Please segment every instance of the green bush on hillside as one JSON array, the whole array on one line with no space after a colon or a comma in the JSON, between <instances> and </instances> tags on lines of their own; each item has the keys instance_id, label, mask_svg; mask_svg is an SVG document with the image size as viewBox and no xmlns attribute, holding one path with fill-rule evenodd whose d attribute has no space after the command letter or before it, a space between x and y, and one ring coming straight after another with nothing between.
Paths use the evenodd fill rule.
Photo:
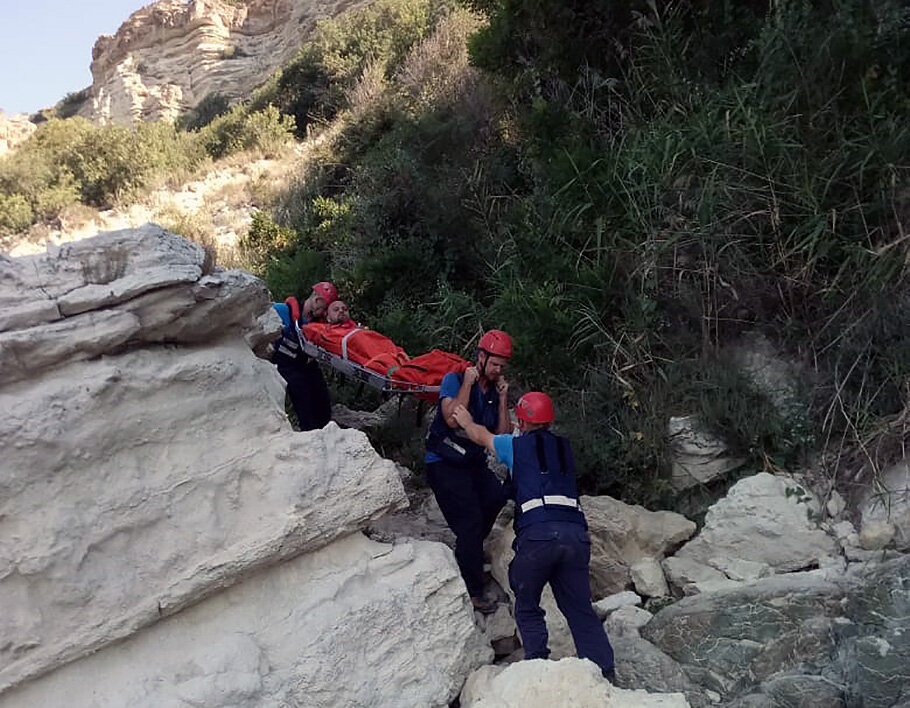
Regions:
<instances>
[{"instance_id":1,"label":"green bush on hillside","mask_svg":"<svg viewBox=\"0 0 910 708\"><path fill-rule=\"evenodd\" d=\"M225 95L218 93L209 93L193 108L182 114L175 122L176 127L181 130L192 131L204 128L217 118L230 110L230 103Z\"/></svg>"},{"instance_id":2,"label":"green bush on hillside","mask_svg":"<svg viewBox=\"0 0 910 708\"><path fill-rule=\"evenodd\" d=\"M5 195L0 194L0 232L13 233L24 231L33 223L34 214L30 203L20 194Z\"/></svg>"},{"instance_id":3,"label":"green bush on hillside","mask_svg":"<svg viewBox=\"0 0 910 708\"><path fill-rule=\"evenodd\" d=\"M328 121L348 106L348 96L369 65L380 65L388 76L399 66L413 45L428 36L437 22L454 3L450 0L379 0L369 5L330 19L321 20L312 39L307 42L293 61L282 69L276 81L256 100L275 103L284 113L295 117L297 133L302 136L310 123Z\"/></svg>"},{"instance_id":4,"label":"green bush on hillside","mask_svg":"<svg viewBox=\"0 0 910 708\"><path fill-rule=\"evenodd\" d=\"M161 123L139 124L133 128L115 125L97 126L82 118L48 120L23 144L0 161L0 195L18 195L29 204L34 219L52 220L66 207L79 201L93 206L108 207L121 199L135 195L150 186L155 180L190 170L204 158L205 152L195 139L179 132L171 125Z\"/></svg>"},{"instance_id":5,"label":"green bush on hillside","mask_svg":"<svg viewBox=\"0 0 910 708\"><path fill-rule=\"evenodd\" d=\"M218 159L237 151L257 149L270 158L276 155L288 144L294 133L294 119L290 116L282 115L276 107L269 105L260 110L250 111L247 106L237 105L227 113L216 118L197 133L209 156Z\"/></svg>"},{"instance_id":6,"label":"green bush on hillside","mask_svg":"<svg viewBox=\"0 0 910 708\"><path fill-rule=\"evenodd\" d=\"M52 220L67 206L79 202L105 209L124 199L132 199L159 182L189 174L209 156L219 158L240 150L257 150L267 157L277 156L293 137L294 118L282 115L273 105L254 111L238 106L195 131L184 129L209 119L209 112L217 112L219 100L212 99L183 124L184 130L165 122L138 123L131 127L113 124L98 126L82 118L52 119L42 124L28 140L0 161L0 194L13 206L4 222L6 229L23 230L36 220ZM20 207L23 200L29 207L28 211Z\"/></svg>"}]
</instances>

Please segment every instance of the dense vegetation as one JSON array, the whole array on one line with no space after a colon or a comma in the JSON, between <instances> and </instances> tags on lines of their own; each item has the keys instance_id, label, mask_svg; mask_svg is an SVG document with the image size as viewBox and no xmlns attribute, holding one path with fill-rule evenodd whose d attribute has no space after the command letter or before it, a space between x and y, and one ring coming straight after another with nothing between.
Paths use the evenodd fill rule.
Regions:
<instances>
[{"instance_id":1,"label":"dense vegetation","mask_svg":"<svg viewBox=\"0 0 910 708\"><path fill-rule=\"evenodd\" d=\"M347 111L345 129L313 173L276 210L276 218L295 238L259 264L277 296L300 292L316 277L332 276L359 316L415 352L437 345L468 354L483 327L508 328L518 343L513 370L522 387L543 387L557 394L565 429L577 439L589 490L618 484L625 496L650 503L666 491L668 417L694 412L756 466L776 468L803 465L809 452L832 450L834 455L814 460L836 482L843 470L875 472L905 439L910 354L904 340L909 330L907 214L910 209L910 92L910 16L899 2L846 0L776 5L746 2L668 3L543 0L469 0L467 10L427 0L383 4L322 25L316 38L277 80L278 106L294 115L300 133ZM773 395L744 372L743 351L772 350L795 366L797 388ZM263 253L266 231L254 229L251 239Z\"/></svg>"},{"instance_id":2,"label":"dense vegetation","mask_svg":"<svg viewBox=\"0 0 910 708\"><path fill-rule=\"evenodd\" d=\"M668 502L668 418L693 412L757 468L788 468L811 463L845 492L899 454L910 432L910 297L908 293L910 177L910 13L899 0L816 0L774 4L740 1L474 0L381 0L322 24L300 54L246 104L231 111L214 97L188 116L168 141L190 140L215 157L244 144L252 115L288 116L301 137L335 120L340 131L272 213L259 213L244 244L251 268L263 275L277 298L304 293L308 284L328 276L337 282L356 316L417 354L435 346L469 355L482 329L502 326L517 340L512 372L518 389L542 388L556 395L562 430L574 437L587 491L610 491L643 503ZM67 171L42 183L86 199L106 200L120 188L88 177L76 158L59 162ZM9 192L9 164L0 163L0 220L45 213L40 190ZM775 352L770 362L786 361L797 385L774 390L757 385L743 361L755 351Z\"/></svg>"}]
</instances>

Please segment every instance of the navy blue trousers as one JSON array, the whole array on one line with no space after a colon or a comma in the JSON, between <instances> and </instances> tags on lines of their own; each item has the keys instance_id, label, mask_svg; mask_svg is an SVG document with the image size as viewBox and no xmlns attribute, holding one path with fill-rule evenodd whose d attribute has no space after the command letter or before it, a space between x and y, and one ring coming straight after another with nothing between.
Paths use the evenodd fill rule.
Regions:
<instances>
[{"instance_id":1,"label":"navy blue trousers","mask_svg":"<svg viewBox=\"0 0 910 708\"><path fill-rule=\"evenodd\" d=\"M590 539L583 525L569 522L539 522L519 531L515 543L515 556L509 567L509 581L515 596L515 620L520 632L526 658L546 658L549 654L545 613L540 606L541 594L546 583L550 583L558 606L568 622L578 657L593 660L605 673L614 669L614 654L606 633L591 604L589 571L590 555Z\"/></svg>"},{"instance_id":2,"label":"navy blue trousers","mask_svg":"<svg viewBox=\"0 0 910 708\"><path fill-rule=\"evenodd\" d=\"M485 463L469 467L456 466L441 461L428 464L426 469L427 479L447 523L456 536L455 555L460 571L471 597L482 597L484 587L483 564L483 544L507 498L502 484Z\"/></svg>"},{"instance_id":3,"label":"navy blue trousers","mask_svg":"<svg viewBox=\"0 0 910 708\"><path fill-rule=\"evenodd\" d=\"M327 385L317 362L307 357L305 361L299 360L286 364L282 362L278 367L279 374L287 381L287 391L298 419L299 426L302 431L320 429L326 425L331 417L331 403Z\"/></svg>"}]
</instances>

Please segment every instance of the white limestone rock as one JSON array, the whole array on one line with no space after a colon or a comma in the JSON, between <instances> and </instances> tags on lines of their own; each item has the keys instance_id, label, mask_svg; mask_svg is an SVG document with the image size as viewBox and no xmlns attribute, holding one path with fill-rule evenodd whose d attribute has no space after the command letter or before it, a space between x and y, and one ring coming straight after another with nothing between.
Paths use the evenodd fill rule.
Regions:
<instances>
[{"instance_id":1,"label":"white limestone rock","mask_svg":"<svg viewBox=\"0 0 910 708\"><path fill-rule=\"evenodd\" d=\"M629 605L616 609L605 621L603 626L612 642L615 637L640 637L639 630L651 620L654 614L642 608Z\"/></svg>"},{"instance_id":2,"label":"white limestone rock","mask_svg":"<svg viewBox=\"0 0 910 708\"><path fill-rule=\"evenodd\" d=\"M85 240L47 249L45 254L15 258L0 257L0 384L30 378L49 368L153 342L200 343L220 338L229 332L245 333L257 347L278 329L274 318L263 320L271 304L264 284L248 273L237 271L208 272L204 249L151 224L138 229L110 232Z\"/></svg>"},{"instance_id":3,"label":"white limestone rock","mask_svg":"<svg viewBox=\"0 0 910 708\"><path fill-rule=\"evenodd\" d=\"M653 558L644 558L631 565L630 570L631 578L636 591L646 597L666 597L669 593L669 588L660 562Z\"/></svg>"},{"instance_id":4,"label":"white limestone rock","mask_svg":"<svg viewBox=\"0 0 910 708\"><path fill-rule=\"evenodd\" d=\"M509 606L505 604L499 604L495 612L489 615L482 616L483 631L490 643L503 639L513 637L516 633L516 625Z\"/></svg>"},{"instance_id":5,"label":"white limestone rock","mask_svg":"<svg viewBox=\"0 0 910 708\"><path fill-rule=\"evenodd\" d=\"M132 633L231 583L253 570L320 547L367 524L374 517L407 504L394 464L378 457L363 434L329 425L325 430L292 435L279 400L280 384L265 387L264 382L277 379L275 368L255 358L238 336L207 347L156 347L54 369L54 376L0 387L0 409L10 412L0 420L0 607L9 608L0 614L0 687L10 685Z\"/></svg>"},{"instance_id":6,"label":"white limestone rock","mask_svg":"<svg viewBox=\"0 0 910 708\"><path fill-rule=\"evenodd\" d=\"M864 522L859 535L859 544L862 549L869 551L877 551L886 548L895 538L897 530L894 524L889 521L880 519L871 519Z\"/></svg>"},{"instance_id":7,"label":"white limestone rock","mask_svg":"<svg viewBox=\"0 0 910 708\"><path fill-rule=\"evenodd\" d=\"M36 130L36 125L30 121L28 115L24 114L19 114L11 116L6 116L0 109L0 156L13 149L26 140Z\"/></svg>"},{"instance_id":8,"label":"white limestone rock","mask_svg":"<svg viewBox=\"0 0 910 708\"><path fill-rule=\"evenodd\" d=\"M121 303L147 292L177 284L194 282L202 276L206 265L206 255L203 248L152 224L140 228L109 232L91 238L57 247L49 246L46 252L39 255L0 259L0 311L40 301L57 302L60 312L46 320L31 320L31 325L88 310Z\"/></svg>"},{"instance_id":9,"label":"white limestone rock","mask_svg":"<svg viewBox=\"0 0 910 708\"><path fill-rule=\"evenodd\" d=\"M320 550L273 566L194 606L164 620L125 641L106 648L0 696L0 708L32 706L92 706L98 708L154 708L195 705L210 708L251 708L289 706L382 706L408 708L415 706L447 706L457 695L468 673L492 659L492 651L476 628L453 556L441 543L417 542L391 546L370 541L358 533L337 540Z\"/></svg>"},{"instance_id":10,"label":"white limestone rock","mask_svg":"<svg viewBox=\"0 0 910 708\"><path fill-rule=\"evenodd\" d=\"M663 560L662 565L670 585L680 590L686 595L691 595L735 586L738 582L728 578L724 573L711 566L689 558L674 556Z\"/></svg>"},{"instance_id":11,"label":"white limestone rock","mask_svg":"<svg viewBox=\"0 0 910 708\"><path fill-rule=\"evenodd\" d=\"M643 690L626 690L615 687L601 677L599 667L587 660L566 658L558 661L537 659L515 663L500 671L486 667L470 676L461 696L461 705L465 708L551 708L555 706L570 706L578 708L683 708L690 705L682 693L651 694Z\"/></svg>"},{"instance_id":12,"label":"white limestone rock","mask_svg":"<svg viewBox=\"0 0 910 708\"><path fill-rule=\"evenodd\" d=\"M735 581L748 582L772 575L773 573L771 568L767 563L720 556L711 558L708 561L709 565L722 573L728 578Z\"/></svg>"},{"instance_id":13,"label":"white limestone rock","mask_svg":"<svg viewBox=\"0 0 910 708\"><path fill-rule=\"evenodd\" d=\"M594 603L593 607L599 619L603 620L613 611L628 605L639 606L642 604L642 599L639 595L632 591L624 591L602 599Z\"/></svg>"},{"instance_id":14,"label":"white limestone rock","mask_svg":"<svg viewBox=\"0 0 910 708\"><path fill-rule=\"evenodd\" d=\"M582 496L581 503L588 523L592 544L591 559L592 593L594 597L601 597L632 588L631 566L642 559L649 558L660 561L693 535L696 529L695 523L676 513L667 511L654 512L637 505L629 505L607 496Z\"/></svg>"},{"instance_id":15,"label":"white limestone rock","mask_svg":"<svg viewBox=\"0 0 910 708\"><path fill-rule=\"evenodd\" d=\"M832 519L840 516L846 508L846 502L840 494L836 490L832 490L826 503L826 510L828 514Z\"/></svg>"},{"instance_id":16,"label":"white limestone rock","mask_svg":"<svg viewBox=\"0 0 910 708\"><path fill-rule=\"evenodd\" d=\"M78 112L97 122L131 123L140 120L172 120L210 94L220 94L231 100L245 98L278 68L293 58L320 18L336 15L353 6L361 4L363 0L313 0L306 2L289 2L285 0L248 0L242 3L220 2L216 0L162 0L149 4L129 16L115 35L101 35L93 47L91 99Z\"/></svg>"},{"instance_id":17,"label":"white limestone rock","mask_svg":"<svg viewBox=\"0 0 910 708\"><path fill-rule=\"evenodd\" d=\"M855 527L849 521L843 520L833 525L831 530L834 535L841 544L842 546L851 545L851 540L854 536L858 543L858 536ZM857 545L854 542L852 545Z\"/></svg>"},{"instance_id":18,"label":"white limestone rock","mask_svg":"<svg viewBox=\"0 0 910 708\"><path fill-rule=\"evenodd\" d=\"M819 505L807 488L789 477L761 473L737 482L729 491L727 495L708 510L702 531L675 554L675 558L691 560L723 570L725 559L763 564L777 572L793 571L817 565L819 558L836 554L836 542L818 527Z\"/></svg>"},{"instance_id":19,"label":"white limestone rock","mask_svg":"<svg viewBox=\"0 0 910 708\"><path fill-rule=\"evenodd\" d=\"M668 433L672 460L671 483L675 490L682 490L707 483L741 466L744 462L743 458L729 455L727 443L704 430L696 417L691 416L670 417L668 425Z\"/></svg>"},{"instance_id":20,"label":"white limestone rock","mask_svg":"<svg viewBox=\"0 0 910 708\"><path fill-rule=\"evenodd\" d=\"M910 460L904 460L884 471L877 485L869 491L861 506L862 524L860 536L864 548L881 548L893 541L894 547L903 551L910 550ZM890 523L893 530L890 540L884 540L888 533L887 528ZM869 546L870 543L883 545Z\"/></svg>"}]
</instances>

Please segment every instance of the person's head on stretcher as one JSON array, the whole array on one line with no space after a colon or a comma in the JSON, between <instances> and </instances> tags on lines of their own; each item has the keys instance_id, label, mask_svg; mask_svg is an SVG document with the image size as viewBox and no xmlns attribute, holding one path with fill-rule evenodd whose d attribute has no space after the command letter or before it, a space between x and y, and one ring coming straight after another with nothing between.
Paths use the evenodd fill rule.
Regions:
<instances>
[{"instance_id":1,"label":"person's head on stretcher","mask_svg":"<svg viewBox=\"0 0 910 708\"><path fill-rule=\"evenodd\" d=\"M348 308L345 302L340 300L336 300L328 305L326 316L326 323L333 325L337 325L347 327L354 327L358 325L351 319Z\"/></svg>"},{"instance_id":2,"label":"person's head on stretcher","mask_svg":"<svg viewBox=\"0 0 910 708\"><path fill-rule=\"evenodd\" d=\"M301 315L304 320L308 322L320 322L325 321L328 307L337 300L337 290L333 284L326 281L314 284L310 295L303 303Z\"/></svg>"}]
</instances>

